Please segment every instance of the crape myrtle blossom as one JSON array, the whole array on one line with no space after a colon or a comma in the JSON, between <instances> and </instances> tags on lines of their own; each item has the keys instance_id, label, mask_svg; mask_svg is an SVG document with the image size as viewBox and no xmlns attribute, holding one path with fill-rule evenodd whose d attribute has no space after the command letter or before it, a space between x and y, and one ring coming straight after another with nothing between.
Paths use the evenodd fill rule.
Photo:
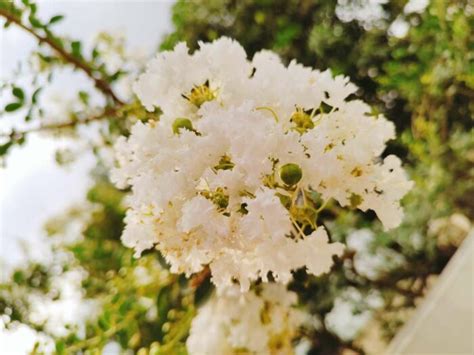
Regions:
<instances>
[{"instance_id":1,"label":"crape myrtle blossom","mask_svg":"<svg viewBox=\"0 0 474 355\"><path fill-rule=\"evenodd\" d=\"M381 161L380 157L387 141L394 138L394 125L381 116L371 114L370 107L360 100L347 100L357 89L347 78L307 68L293 61L286 67L272 51L258 52L250 62L244 50L237 42L225 37L210 43L200 43L200 49L190 55L185 44L178 44L173 51L159 53L136 83L135 92L148 110L160 107L163 113L159 121L139 122L133 127L129 137L119 139L116 145L117 168L112 171L112 179L121 189L131 185L125 229L122 238L124 244L135 249L137 256L145 249L156 247L170 264L172 272L197 273L208 264L214 284L221 291L237 282L243 291L248 290L251 282L260 279L266 282L270 274L277 282L288 283L292 270L304 267L314 276L329 271L334 256L343 253L342 243L330 243L325 228L318 224L318 214L330 199L334 199L343 207L374 210L387 230L400 224L403 215L399 201L411 187L397 157L390 155Z\"/></svg>"},{"instance_id":2,"label":"crape myrtle blossom","mask_svg":"<svg viewBox=\"0 0 474 355\"><path fill-rule=\"evenodd\" d=\"M297 302L297 296L294 292L288 291L282 284L269 283L243 294L235 286L228 289L218 297L214 294L206 304L199 308L198 312L192 323L189 336L186 343L187 349L190 354L208 355L241 353L262 355L267 354L293 354L292 341L298 334L298 329L310 322L308 315L293 307Z\"/></svg>"}]
</instances>

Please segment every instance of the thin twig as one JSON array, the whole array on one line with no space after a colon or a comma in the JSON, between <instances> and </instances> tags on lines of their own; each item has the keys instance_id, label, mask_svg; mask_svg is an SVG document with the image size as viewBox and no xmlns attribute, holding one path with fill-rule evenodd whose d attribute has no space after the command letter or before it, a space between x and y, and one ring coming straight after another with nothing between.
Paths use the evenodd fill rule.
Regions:
<instances>
[{"instance_id":1,"label":"thin twig","mask_svg":"<svg viewBox=\"0 0 474 355\"><path fill-rule=\"evenodd\" d=\"M5 10L0 9L0 16L4 17L9 22L13 23L33 35L41 43L45 43L57 52L65 61L70 63L78 69L82 70L84 73L94 81L96 87L103 93L110 98L117 104L124 104L115 94L107 82L101 78L96 77L93 72L93 69L84 61L74 56L57 43L49 36L43 36L39 34L32 28L22 23L20 18Z\"/></svg>"},{"instance_id":2,"label":"thin twig","mask_svg":"<svg viewBox=\"0 0 474 355\"><path fill-rule=\"evenodd\" d=\"M4 133L0 132L0 137L21 137L27 134L35 132L44 131L50 131L54 130L67 128L76 126L78 124L87 124L104 119L108 117L113 116L117 114L117 109L112 108L108 108L99 114L87 118L82 120L77 120L52 124L47 124L21 131L18 131L13 129L11 133Z\"/></svg>"}]
</instances>

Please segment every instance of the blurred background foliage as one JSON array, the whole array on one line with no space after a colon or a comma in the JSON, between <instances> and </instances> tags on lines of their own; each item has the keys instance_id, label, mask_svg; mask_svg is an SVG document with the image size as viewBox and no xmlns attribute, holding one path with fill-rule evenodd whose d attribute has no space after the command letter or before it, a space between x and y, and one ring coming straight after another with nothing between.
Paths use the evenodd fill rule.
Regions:
<instances>
[{"instance_id":1,"label":"blurred background foliage","mask_svg":"<svg viewBox=\"0 0 474 355\"><path fill-rule=\"evenodd\" d=\"M407 0L382 1L380 13L373 18L362 11L365 1L361 0L199 0L189 1L179 0L173 7L174 30L162 41L160 50L171 49L180 41L186 41L192 50L198 47L198 41L209 41L224 35L237 39L246 49L250 57L261 48L273 49L287 62L293 58L306 65L347 75L360 87L357 95L397 124L398 139L390 143L386 153L401 155L416 186L404 201L406 216L402 227L385 233L371 213L343 212L335 203L322 217L333 239L346 242L349 246L330 274L315 278L308 276L303 270L297 271L290 288L298 293L301 305L314 316L314 327L302 332L301 337L309 343L309 354L379 353L410 315L472 227L474 216L474 140L472 128L474 115L474 4L471 0L432 0L420 11L407 11ZM78 100L86 106L72 111L68 122L41 125L39 129L66 135L91 122L100 121L100 139L89 142L99 161L93 173L95 181L87 196L87 202L50 221L46 228L54 241L55 259L49 264L32 263L14 270L10 281L0 285L0 312L7 328L24 324L53 337L57 354L98 353L111 341L140 354L186 354L184 343L195 309L212 291L205 274L190 280L168 273L166 265L156 252L148 252L138 260L120 242L124 214L123 199L125 193L115 189L107 180L101 152L108 147L117 135L126 134L135 121L159 116L159 112L146 113L133 97L125 101L115 94L114 84L128 73L124 70L108 71L98 46L87 54L78 43L53 33L52 25L63 19L59 16L42 23L36 16L36 5L24 0L20 5L0 3L0 15L7 25L21 26L41 41L37 54L48 77L60 66L73 66L92 78L105 103L91 110L87 93L78 92ZM35 318L33 296L53 302L62 300L60 278L75 270L80 270L81 277L77 287L84 300L90 301L93 310L82 325L67 325L59 332ZM2 90L11 90L13 101L3 108L2 116L26 107L25 120L43 120L35 96L48 82L38 82L31 96L14 83L4 84ZM370 321L361 321L352 334L347 335L330 321L339 303L347 302L346 291L354 289L359 296L351 299L352 312L347 317L370 315ZM0 143L0 155L29 138L30 131L11 131ZM374 294L384 301L376 306L366 300ZM355 236L361 229L365 233L363 249ZM32 352L39 353L45 349L39 342ZM361 265L361 259L368 261L368 266Z\"/></svg>"}]
</instances>

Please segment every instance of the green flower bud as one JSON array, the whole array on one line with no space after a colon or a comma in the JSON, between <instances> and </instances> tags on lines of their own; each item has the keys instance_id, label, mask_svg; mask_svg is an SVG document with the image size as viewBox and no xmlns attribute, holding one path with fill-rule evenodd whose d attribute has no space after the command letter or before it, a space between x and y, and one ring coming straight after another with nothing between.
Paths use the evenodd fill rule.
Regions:
<instances>
[{"instance_id":1,"label":"green flower bud","mask_svg":"<svg viewBox=\"0 0 474 355\"><path fill-rule=\"evenodd\" d=\"M192 131L193 131L192 121L187 118L178 118L173 122L172 127L172 129L175 134L179 134L179 130L182 128Z\"/></svg>"},{"instance_id":2,"label":"green flower bud","mask_svg":"<svg viewBox=\"0 0 474 355\"><path fill-rule=\"evenodd\" d=\"M300 167L296 164L291 163L283 165L280 169L280 177L283 182L287 185L291 186L296 184L301 180L302 176L302 171Z\"/></svg>"}]
</instances>

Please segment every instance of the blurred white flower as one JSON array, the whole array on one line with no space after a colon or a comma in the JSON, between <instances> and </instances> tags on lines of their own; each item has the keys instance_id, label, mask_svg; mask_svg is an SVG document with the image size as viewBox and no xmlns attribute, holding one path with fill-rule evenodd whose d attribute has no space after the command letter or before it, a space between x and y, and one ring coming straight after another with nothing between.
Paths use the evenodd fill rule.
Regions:
<instances>
[{"instance_id":1,"label":"blurred white flower","mask_svg":"<svg viewBox=\"0 0 474 355\"><path fill-rule=\"evenodd\" d=\"M35 345L35 342L39 344L38 352L46 353L54 353L55 344L53 338L24 324L18 324L13 327L7 328L4 323L4 320L0 318L0 342L2 354L29 354Z\"/></svg>"},{"instance_id":2,"label":"blurred white flower","mask_svg":"<svg viewBox=\"0 0 474 355\"><path fill-rule=\"evenodd\" d=\"M58 91L48 90L45 94L42 102L44 107L43 118L43 124L59 124L64 123L71 122L74 116L74 112L81 108L80 104L77 99L71 97L67 97L62 93Z\"/></svg>"},{"instance_id":3,"label":"blurred white flower","mask_svg":"<svg viewBox=\"0 0 474 355\"><path fill-rule=\"evenodd\" d=\"M460 213L455 213L447 217L431 220L428 225L428 233L429 235L437 238L437 244L441 247L447 247L451 246L458 247L466 237L471 229L472 225L468 217Z\"/></svg>"},{"instance_id":4,"label":"blurred white flower","mask_svg":"<svg viewBox=\"0 0 474 355\"><path fill-rule=\"evenodd\" d=\"M214 296L203 306L199 310L191 325L190 335L187 340L187 348L189 353L199 355L234 354L238 351L246 351L245 353L262 355L267 354L293 354L292 341L297 334L298 328L305 323L307 317L304 313L292 307L297 301L297 295L289 291L281 284L269 283L262 286L261 290L248 292L242 295L236 287L227 289L225 294L218 297Z\"/></svg>"},{"instance_id":5,"label":"blurred white flower","mask_svg":"<svg viewBox=\"0 0 474 355\"><path fill-rule=\"evenodd\" d=\"M57 289L56 292L61 296L53 300L39 293L33 293L28 296L32 306L32 311L29 316L32 323L37 324L44 324L45 329L50 333L59 336L65 336L69 331L71 325L79 327L79 334L85 334L85 322L97 312L99 304L94 300L86 299L85 300L81 284L86 276L86 272L81 269L72 269L64 274L55 278L52 282Z\"/></svg>"},{"instance_id":6,"label":"blurred white flower","mask_svg":"<svg viewBox=\"0 0 474 355\"><path fill-rule=\"evenodd\" d=\"M368 229L363 229L352 232L347 238L347 248L356 252L353 259L353 265L358 274L372 280L376 280L385 274L398 267L402 266L406 259L400 254L390 249L384 247L378 246L374 243L376 237L372 231Z\"/></svg>"},{"instance_id":7,"label":"blurred white flower","mask_svg":"<svg viewBox=\"0 0 474 355\"><path fill-rule=\"evenodd\" d=\"M371 319L374 310L383 306L383 300L379 294L375 292L370 293L366 295L361 294L356 288L350 287L343 292L340 296L336 298L333 308L325 317L325 322L327 329L337 335L342 341L352 341Z\"/></svg>"}]
</instances>

